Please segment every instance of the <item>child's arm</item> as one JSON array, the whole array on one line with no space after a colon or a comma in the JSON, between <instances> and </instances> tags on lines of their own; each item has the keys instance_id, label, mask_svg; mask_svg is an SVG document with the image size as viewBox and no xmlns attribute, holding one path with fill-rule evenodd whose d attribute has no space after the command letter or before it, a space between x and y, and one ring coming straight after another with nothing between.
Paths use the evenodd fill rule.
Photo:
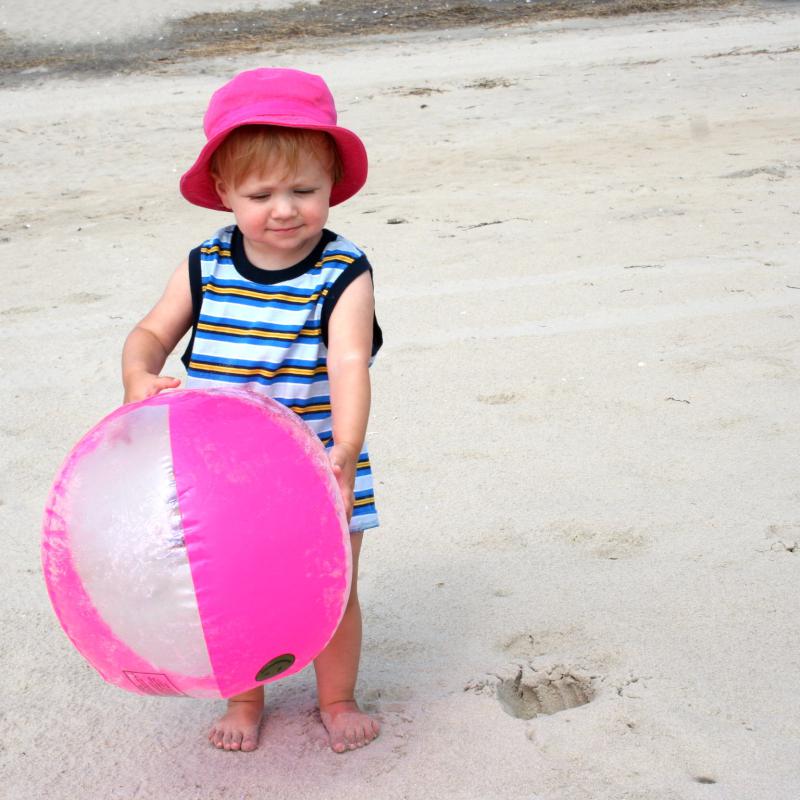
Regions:
<instances>
[{"instance_id":1,"label":"child's arm","mask_svg":"<svg viewBox=\"0 0 800 800\"><path fill-rule=\"evenodd\" d=\"M172 275L161 298L151 310L136 326L127 337L122 353L122 375L125 392L124 403L136 401L150 397L165 389L180 386L180 381L172 377L159 375L166 359L191 325L193 311L187 261L184 261Z\"/></svg>"},{"instance_id":2,"label":"child's arm","mask_svg":"<svg viewBox=\"0 0 800 800\"><path fill-rule=\"evenodd\" d=\"M372 350L374 299L372 279L370 273L364 273L354 280L338 300L329 320L327 365L328 369L332 412L334 445L329 452L329 457L345 503L348 519L352 516L356 465L365 439L371 399L369 366Z\"/></svg>"}]
</instances>

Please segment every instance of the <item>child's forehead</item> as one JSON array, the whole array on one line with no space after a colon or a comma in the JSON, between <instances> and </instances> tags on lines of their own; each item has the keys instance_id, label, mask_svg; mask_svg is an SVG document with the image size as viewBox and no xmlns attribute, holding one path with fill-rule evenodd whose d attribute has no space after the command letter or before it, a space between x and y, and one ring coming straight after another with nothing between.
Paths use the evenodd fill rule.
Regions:
<instances>
[{"instance_id":1,"label":"child's forehead","mask_svg":"<svg viewBox=\"0 0 800 800\"><path fill-rule=\"evenodd\" d=\"M285 178L293 175L321 171L327 171L327 165L319 154L309 149L298 150L294 157L289 157L281 153L273 153L266 157L253 157L245 168L244 173L244 178L273 178L278 177Z\"/></svg>"},{"instance_id":2,"label":"child's forehead","mask_svg":"<svg viewBox=\"0 0 800 800\"><path fill-rule=\"evenodd\" d=\"M328 171L325 166L320 160L315 158L301 159L295 164L291 163L286 159L281 157L276 157L265 163L254 163L242 174L241 183L266 183L287 182L315 178L322 174L327 175Z\"/></svg>"}]
</instances>

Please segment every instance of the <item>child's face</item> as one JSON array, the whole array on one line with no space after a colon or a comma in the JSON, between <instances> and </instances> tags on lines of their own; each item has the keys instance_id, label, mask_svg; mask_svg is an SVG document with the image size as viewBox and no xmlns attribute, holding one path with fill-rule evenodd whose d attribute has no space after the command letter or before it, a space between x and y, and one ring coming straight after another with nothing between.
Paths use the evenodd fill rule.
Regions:
<instances>
[{"instance_id":1,"label":"child's face","mask_svg":"<svg viewBox=\"0 0 800 800\"><path fill-rule=\"evenodd\" d=\"M243 235L249 259L257 266L265 268L283 268L298 263L310 253L319 241L320 235L328 217L330 195L333 184L329 171L317 158L309 157L302 161L293 174L282 163L277 163L265 172L248 174L239 185L232 187L218 179L217 190L223 203L233 211L237 224Z\"/></svg>"}]
</instances>

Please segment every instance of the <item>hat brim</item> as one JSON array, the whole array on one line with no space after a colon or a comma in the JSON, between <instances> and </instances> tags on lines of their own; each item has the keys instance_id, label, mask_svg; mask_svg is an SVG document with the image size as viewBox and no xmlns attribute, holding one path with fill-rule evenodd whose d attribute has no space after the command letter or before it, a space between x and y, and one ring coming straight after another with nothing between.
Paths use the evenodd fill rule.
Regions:
<instances>
[{"instance_id":1,"label":"hat brim","mask_svg":"<svg viewBox=\"0 0 800 800\"><path fill-rule=\"evenodd\" d=\"M229 210L222 203L215 187L215 183L210 171L210 161L213 154L227 136L234 130L245 125L265 125L325 131L332 136L336 144L342 166L342 177L332 188L330 200L331 207L341 203L356 194L365 184L368 170L368 161L365 146L357 135L345 128L309 123L300 120L286 121L252 119L237 123L219 132L206 143L193 165L180 179L180 190L185 199L196 205L215 210Z\"/></svg>"}]
</instances>

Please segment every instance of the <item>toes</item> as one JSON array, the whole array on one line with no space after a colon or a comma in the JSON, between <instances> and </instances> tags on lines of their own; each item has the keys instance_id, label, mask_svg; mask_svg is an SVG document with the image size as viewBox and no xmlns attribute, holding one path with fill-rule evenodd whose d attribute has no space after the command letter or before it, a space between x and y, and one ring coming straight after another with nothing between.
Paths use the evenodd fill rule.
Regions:
<instances>
[{"instance_id":1,"label":"toes","mask_svg":"<svg viewBox=\"0 0 800 800\"><path fill-rule=\"evenodd\" d=\"M351 745L351 749L362 747L366 744L366 740L363 725L359 724L353 728L350 740Z\"/></svg>"},{"instance_id":2,"label":"toes","mask_svg":"<svg viewBox=\"0 0 800 800\"><path fill-rule=\"evenodd\" d=\"M338 753L344 753L348 748L348 744L346 740L346 731L342 729L335 731L329 731L330 745L333 750Z\"/></svg>"},{"instance_id":3,"label":"toes","mask_svg":"<svg viewBox=\"0 0 800 800\"><path fill-rule=\"evenodd\" d=\"M235 749L234 744L236 739L237 733L235 730L227 730L223 738L223 745L225 750L230 750Z\"/></svg>"},{"instance_id":4,"label":"toes","mask_svg":"<svg viewBox=\"0 0 800 800\"><path fill-rule=\"evenodd\" d=\"M355 721L348 727L345 735L348 747L348 749L353 750L364 746L367 742L367 740L363 723L360 721Z\"/></svg>"},{"instance_id":5,"label":"toes","mask_svg":"<svg viewBox=\"0 0 800 800\"><path fill-rule=\"evenodd\" d=\"M322 721L328 732L330 741L330 745L334 752L341 753L363 747L376 738L380 730L380 725L367 715L357 710L353 712L343 712L333 715L328 712L322 712Z\"/></svg>"},{"instance_id":6,"label":"toes","mask_svg":"<svg viewBox=\"0 0 800 800\"><path fill-rule=\"evenodd\" d=\"M239 751L250 752L258 748L258 730L243 731L236 729L227 730L223 728L214 727L209 734L209 740L215 747L229 751Z\"/></svg>"},{"instance_id":7,"label":"toes","mask_svg":"<svg viewBox=\"0 0 800 800\"><path fill-rule=\"evenodd\" d=\"M359 748L366 745L376 738L379 732L380 728L379 724L368 717L363 720L359 720L348 733L348 742L351 749Z\"/></svg>"}]
</instances>

